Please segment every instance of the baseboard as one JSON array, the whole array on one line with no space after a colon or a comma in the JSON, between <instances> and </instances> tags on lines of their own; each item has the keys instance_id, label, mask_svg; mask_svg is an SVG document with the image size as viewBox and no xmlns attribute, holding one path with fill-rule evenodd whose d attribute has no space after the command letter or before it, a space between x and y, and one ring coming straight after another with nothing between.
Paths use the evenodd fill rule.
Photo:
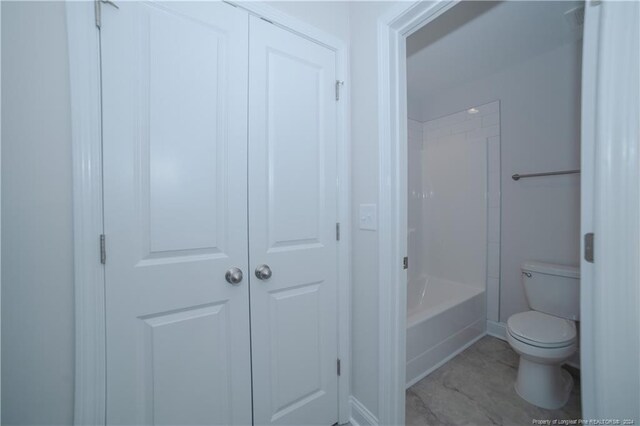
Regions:
<instances>
[{"instance_id":1,"label":"baseboard","mask_svg":"<svg viewBox=\"0 0 640 426\"><path fill-rule=\"evenodd\" d=\"M506 325L505 323L487 320L486 330L488 335L498 338L505 341L507 340L506 333Z\"/></svg>"},{"instance_id":2,"label":"baseboard","mask_svg":"<svg viewBox=\"0 0 640 426\"><path fill-rule=\"evenodd\" d=\"M566 364L578 370L580 370L580 347L578 347L578 348L573 356L567 360L565 364Z\"/></svg>"},{"instance_id":3,"label":"baseboard","mask_svg":"<svg viewBox=\"0 0 640 426\"><path fill-rule=\"evenodd\" d=\"M370 412L357 398L351 396L350 399L351 412L350 421L351 426L378 426L378 421L377 417Z\"/></svg>"},{"instance_id":4,"label":"baseboard","mask_svg":"<svg viewBox=\"0 0 640 426\"><path fill-rule=\"evenodd\" d=\"M579 371L580 371L579 356L576 358L578 358L578 362L572 359L576 356L574 354L574 357L570 358L565 364L570 366ZM578 351L577 353L576 351L576 355L579 355Z\"/></svg>"}]
</instances>

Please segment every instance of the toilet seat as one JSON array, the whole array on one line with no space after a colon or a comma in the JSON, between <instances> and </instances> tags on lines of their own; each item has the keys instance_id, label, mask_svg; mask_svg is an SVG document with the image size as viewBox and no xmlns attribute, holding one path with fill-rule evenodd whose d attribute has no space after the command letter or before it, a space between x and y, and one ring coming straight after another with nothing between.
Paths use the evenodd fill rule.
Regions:
<instances>
[{"instance_id":1,"label":"toilet seat","mask_svg":"<svg viewBox=\"0 0 640 426\"><path fill-rule=\"evenodd\" d=\"M515 339L529 345L542 348L559 348L573 345L576 341L577 334L574 322L569 320L557 317L536 311L528 311L512 315L507 322L507 329L510 335Z\"/></svg>"}]
</instances>

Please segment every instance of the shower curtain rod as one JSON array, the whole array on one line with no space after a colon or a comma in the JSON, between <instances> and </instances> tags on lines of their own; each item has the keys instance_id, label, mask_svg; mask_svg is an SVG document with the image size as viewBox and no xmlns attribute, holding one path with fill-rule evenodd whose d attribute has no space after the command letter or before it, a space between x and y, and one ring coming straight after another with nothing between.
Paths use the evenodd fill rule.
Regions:
<instances>
[{"instance_id":1,"label":"shower curtain rod","mask_svg":"<svg viewBox=\"0 0 640 426\"><path fill-rule=\"evenodd\" d=\"M537 173L523 174L516 174L512 175L512 180L517 181L522 178L537 177L542 176L561 175L572 174L576 174L581 173L579 169L575 170L558 171L552 172Z\"/></svg>"}]
</instances>

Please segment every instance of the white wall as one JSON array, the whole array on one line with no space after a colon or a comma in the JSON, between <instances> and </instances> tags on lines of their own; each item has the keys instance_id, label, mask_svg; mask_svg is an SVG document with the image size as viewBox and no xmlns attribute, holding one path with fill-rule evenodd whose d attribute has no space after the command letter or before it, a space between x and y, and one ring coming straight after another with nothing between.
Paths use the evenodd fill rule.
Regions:
<instances>
[{"instance_id":1,"label":"white wall","mask_svg":"<svg viewBox=\"0 0 640 426\"><path fill-rule=\"evenodd\" d=\"M505 322L511 314L528 309L520 277L520 264L526 260L532 260L577 265L579 258L579 176L556 176L513 181L510 176L515 173L539 172L579 168L580 120L581 41L561 45L553 50L497 73L436 94L424 102L421 118L425 121L476 105L499 99L501 103L501 163L502 207L500 320Z\"/></svg>"},{"instance_id":2,"label":"white wall","mask_svg":"<svg viewBox=\"0 0 640 426\"><path fill-rule=\"evenodd\" d=\"M2 424L70 424L72 420L73 374L73 298L72 275L71 174L69 91L64 7L60 2L2 2L2 247L2 408Z\"/></svg>"},{"instance_id":3,"label":"white wall","mask_svg":"<svg viewBox=\"0 0 640 426\"><path fill-rule=\"evenodd\" d=\"M426 262L421 258L416 258L414 254L422 253L422 247L423 237L421 231L423 227L423 199L425 196L423 185L422 173L423 127L423 123L410 119L408 121L408 181L408 236L407 234L408 251L411 261L408 266L408 289L407 293L408 307L411 303L412 297L411 295L412 283L417 283L426 279L427 272L426 267Z\"/></svg>"},{"instance_id":4,"label":"white wall","mask_svg":"<svg viewBox=\"0 0 640 426\"><path fill-rule=\"evenodd\" d=\"M400 4L395 2L351 2L350 6L351 20L351 76L352 164L353 258L352 283L353 287L352 308L352 395L376 417L378 413L378 314L379 310L378 289L378 233L358 229L358 205L369 203L378 204L378 181L379 175L378 160L378 113L377 68L378 64L377 43L377 29L378 19Z\"/></svg>"},{"instance_id":5,"label":"white wall","mask_svg":"<svg viewBox=\"0 0 640 426\"><path fill-rule=\"evenodd\" d=\"M479 107L479 114L471 115L464 111L425 123L424 148L422 153L423 183L426 196L423 202L424 225L422 238L423 258L430 276L485 289L486 280L487 226L487 161L488 137L498 136L498 126L488 121L487 126L483 128L483 120L486 108ZM496 104L496 110L488 113L487 117L498 117Z\"/></svg>"},{"instance_id":6,"label":"white wall","mask_svg":"<svg viewBox=\"0 0 640 426\"><path fill-rule=\"evenodd\" d=\"M69 85L65 11L63 2L2 2L2 210L2 334L2 424L71 424L73 412L74 324L72 266L71 166ZM349 32L349 8L346 2L273 2L272 6L348 42Z\"/></svg>"},{"instance_id":7,"label":"white wall","mask_svg":"<svg viewBox=\"0 0 640 426\"><path fill-rule=\"evenodd\" d=\"M317 28L335 36L348 43L350 33L349 20L349 10L348 1L274 1L266 3L271 6L291 16L293 16Z\"/></svg>"}]
</instances>

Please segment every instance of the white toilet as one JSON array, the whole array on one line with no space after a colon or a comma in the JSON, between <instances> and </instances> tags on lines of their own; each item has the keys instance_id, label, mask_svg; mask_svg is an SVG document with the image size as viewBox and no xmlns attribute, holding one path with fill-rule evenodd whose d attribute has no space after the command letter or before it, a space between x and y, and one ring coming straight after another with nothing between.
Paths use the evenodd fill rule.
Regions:
<instances>
[{"instance_id":1,"label":"white toilet","mask_svg":"<svg viewBox=\"0 0 640 426\"><path fill-rule=\"evenodd\" d=\"M577 337L575 321L579 320L579 291L580 286L579 269L574 267L536 262L526 262L521 266L524 288L529 306L532 310L512 315L507 322L507 339L512 348L520 355L520 360L515 390L523 399L542 408L551 409L560 408L566 404L573 385L573 378L561 366L577 350Z\"/></svg>"}]
</instances>

